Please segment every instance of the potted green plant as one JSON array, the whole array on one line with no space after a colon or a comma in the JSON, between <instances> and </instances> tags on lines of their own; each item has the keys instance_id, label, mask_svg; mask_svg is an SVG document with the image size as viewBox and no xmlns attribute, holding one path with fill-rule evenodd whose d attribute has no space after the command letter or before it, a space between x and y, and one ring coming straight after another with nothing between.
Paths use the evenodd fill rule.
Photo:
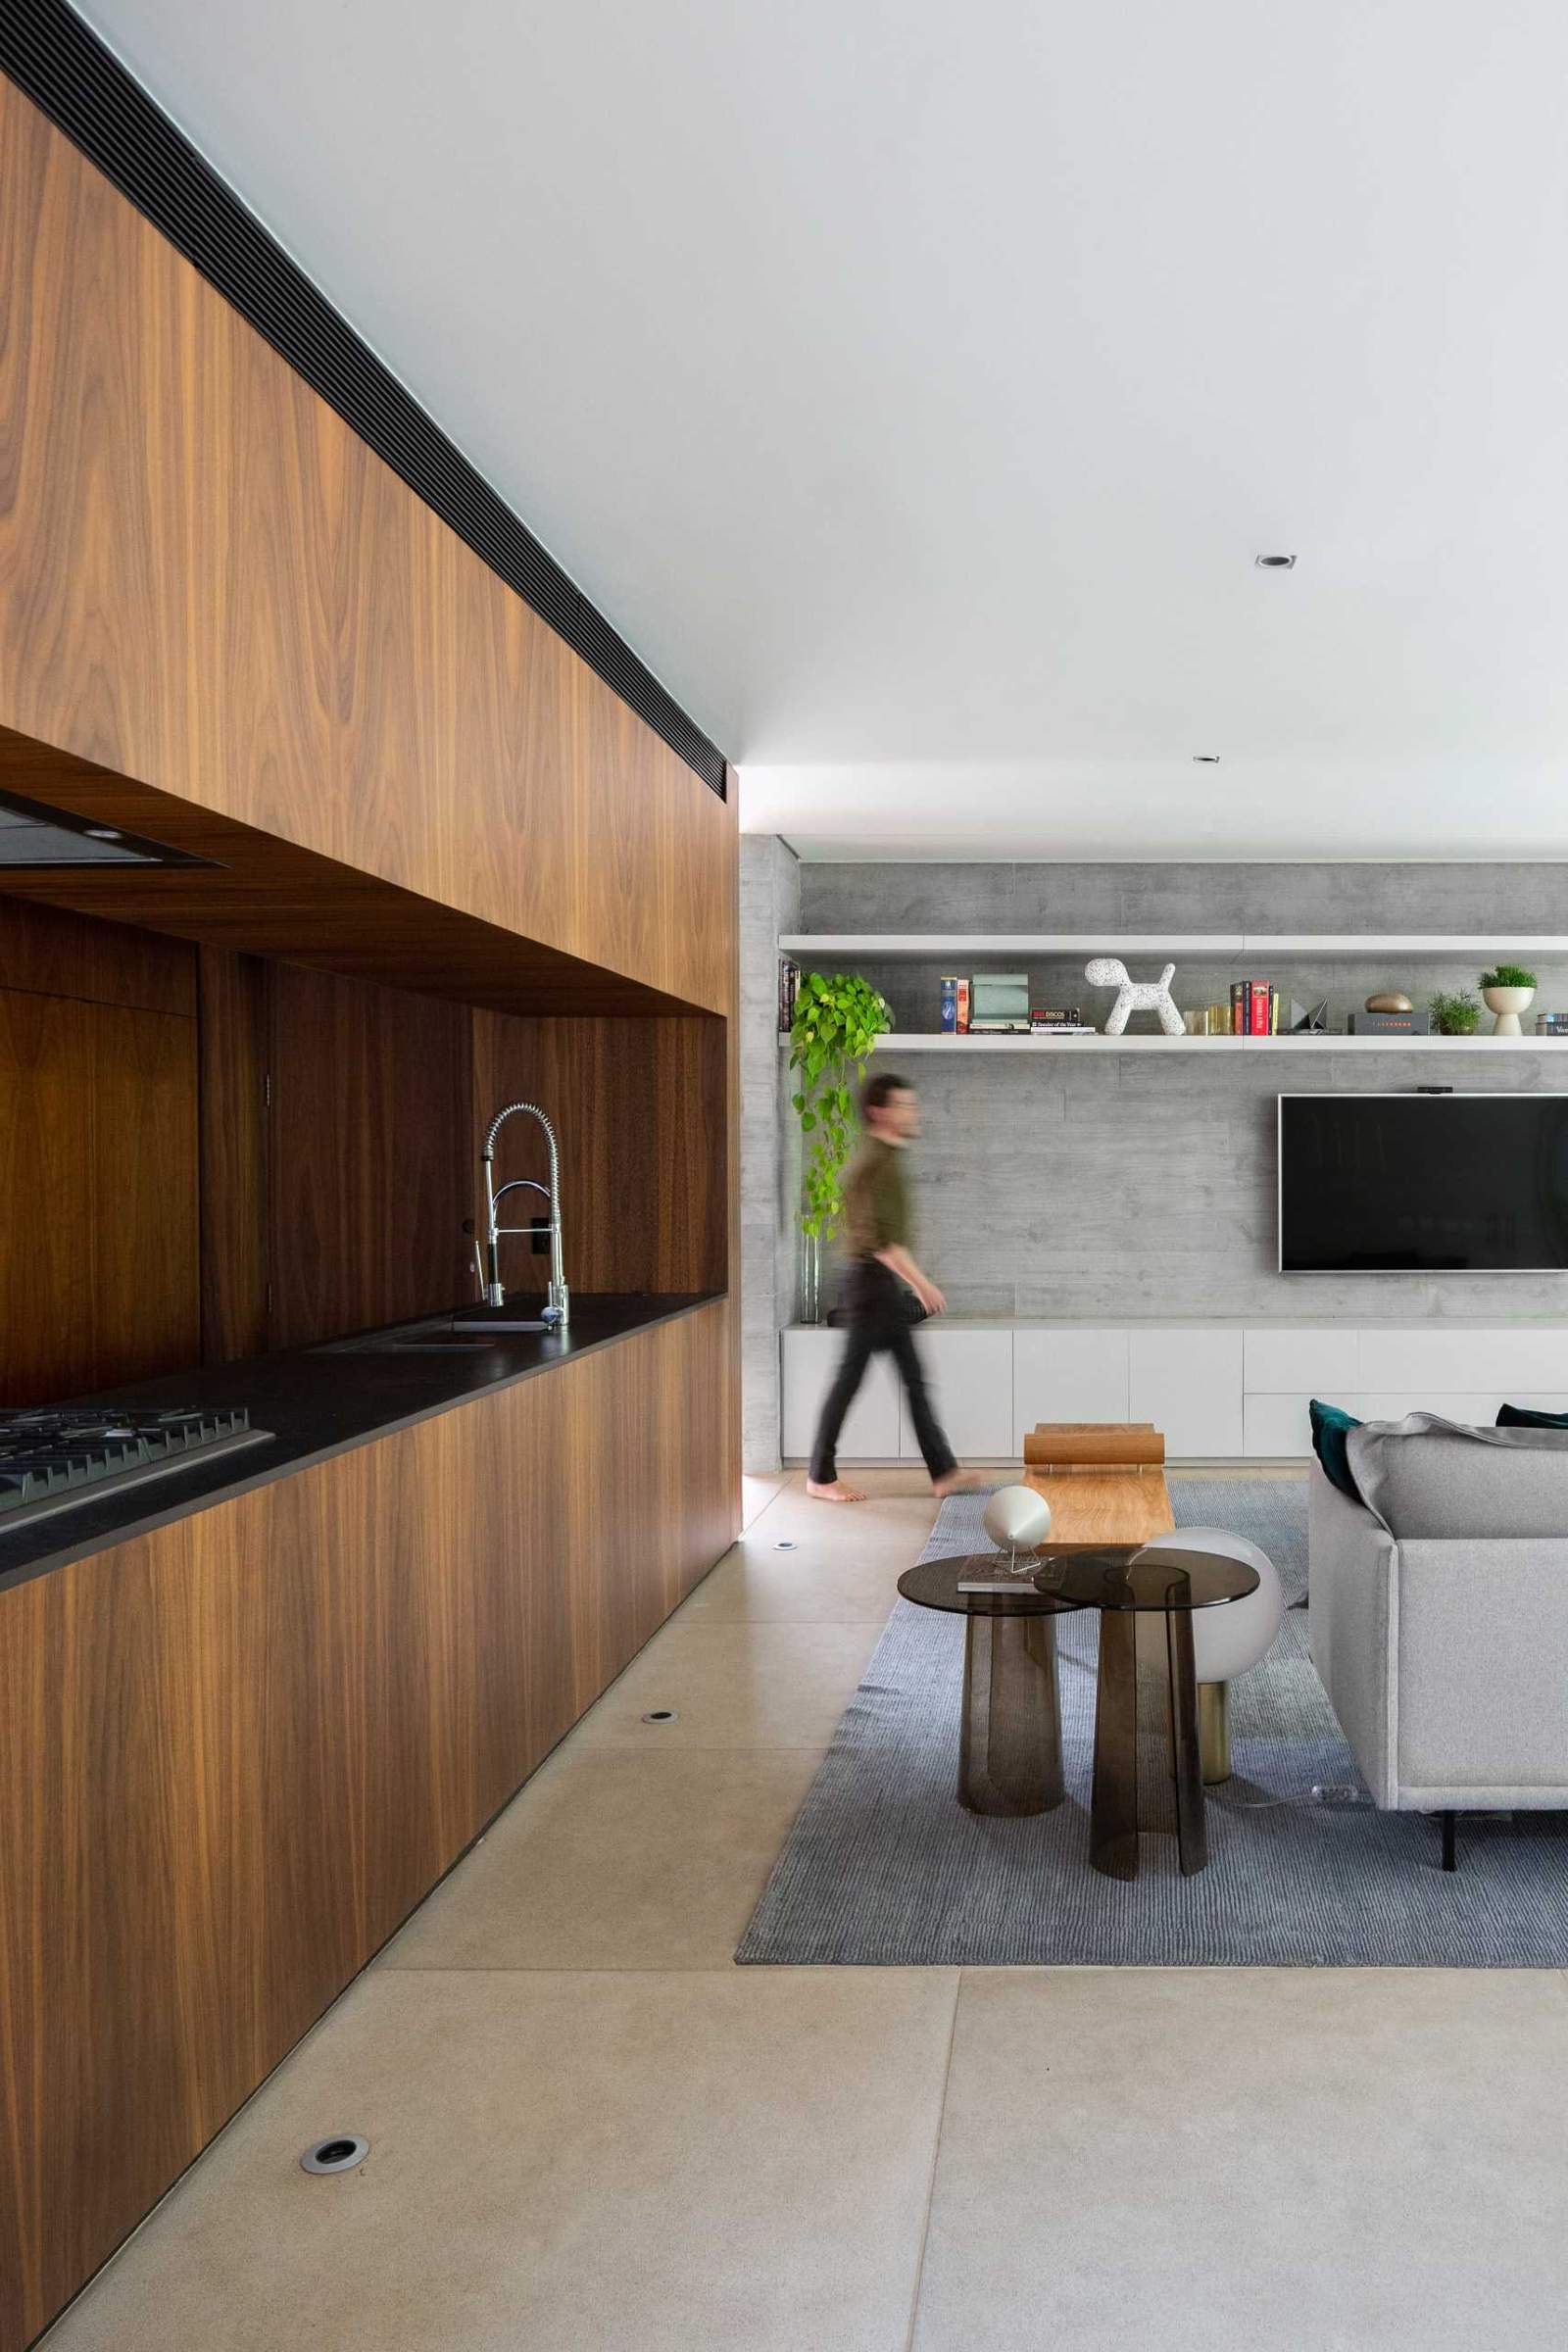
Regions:
<instances>
[{"instance_id":1,"label":"potted green plant","mask_svg":"<svg viewBox=\"0 0 1568 2352\"><path fill-rule=\"evenodd\" d=\"M1479 982L1487 1007L1495 1015L1494 1035L1519 1036L1521 1032L1520 1016L1533 1001L1537 985L1537 975L1525 967L1515 964L1499 962L1494 969L1483 974Z\"/></svg>"},{"instance_id":2,"label":"potted green plant","mask_svg":"<svg viewBox=\"0 0 1568 2352\"><path fill-rule=\"evenodd\" d=\"M801 1088L791 1098L808 1147L804 1175L800 1221L803 1243L801 1313L806 1322L820 1316L820 1265L823 1246L836 1230L843 1214L841 1177L855 1141L853 1089L863 1079L865 1061L891 1021L890 1007L878 992L858 975L808 973L800 979L790 1038L790 1066L801 1073Z\"/></svg>"},{"instance_id":3,"label":"potted green plant","mask_svg":"<svg viewBox=\"0 0 1568 2352\"><path fill-rule=\"evenodd\" d=\"M1474 994L1468 990L1449 993L1436 992L1429 1001L1429 1012L1436 1031L1445 1036L1467 1036L1475 1034L1480 1014L1480 1006Z\"/></svg>"}]
</instances>

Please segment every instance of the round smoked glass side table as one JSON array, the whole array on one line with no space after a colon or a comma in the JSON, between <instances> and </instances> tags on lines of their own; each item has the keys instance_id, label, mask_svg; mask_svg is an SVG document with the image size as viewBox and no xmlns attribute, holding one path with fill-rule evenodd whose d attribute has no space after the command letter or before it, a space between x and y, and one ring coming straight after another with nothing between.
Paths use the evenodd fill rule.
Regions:
<instances>
[{"instance_id":1,"label":"round smoked glass side table","mask_svg":"<svg viewBox=\"0 0 1568 2352\"><path fill-rule=\"evenodd\" d=\"M965 1659L957 1787L957 1801L975 1813L1000 1816L1033 1815L1053 1809L1065 1796L1054 1619L1081 1603L1042 1592L1033 1580L1037 1554L1022 1555L1018 1574L1007 1573L1007 1555L991 1553L956 1555L917 1564L898 1579L901 1595L915 1604L965 1616ZM962 1582L981 1583L992 1589L968 1592L957 1590Z\"/></svg>"},{"instance_id":2,"label":"round smoked glass side table","mask_svg":"<svg viewBox=\"0 0 1568 2352\"><path fill-rule=\"evenodd\" d=\"M1139 1831L1175 1832L1182 1874L1191 1876L1206 1867L1207 1857L1192 1612L1244 1598L1259 1587L1258 1572L1246 1562L1213 1553L1157 1546L1115 1546L1052 1554L1047 1546L1034 1582L1043 1596L1101 1611L1091 1838L1092 1867L1110 1877L1130 1881L1139 1875Z\"/></svg>"}]
</instances>

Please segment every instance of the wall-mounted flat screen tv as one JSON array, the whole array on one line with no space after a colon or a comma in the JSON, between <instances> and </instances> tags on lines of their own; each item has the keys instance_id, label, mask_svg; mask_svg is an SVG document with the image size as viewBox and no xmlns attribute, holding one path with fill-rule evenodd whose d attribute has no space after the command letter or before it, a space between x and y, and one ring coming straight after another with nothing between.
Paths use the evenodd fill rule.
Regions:
<instances>
[{"instance_id":1,"label":"wall-mounted flat screen tv","mask_svg":"<svg viewBox=\"0 0 1568 2352\"><path fill-rule=\"evenodd\" d=\"M1568 1096L1458 1092L1451 1094L1282 1095L1278 1101L1279 1265L1282 1272L1396 1273L1540 1272L1568 1269Z\"/></svg>"}]
</instances>

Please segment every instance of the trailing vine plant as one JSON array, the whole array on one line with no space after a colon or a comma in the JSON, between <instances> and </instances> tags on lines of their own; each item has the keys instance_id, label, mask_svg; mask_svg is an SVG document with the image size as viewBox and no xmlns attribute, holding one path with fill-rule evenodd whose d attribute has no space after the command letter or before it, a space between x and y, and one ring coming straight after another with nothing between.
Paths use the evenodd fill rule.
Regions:
<instances>
[{"instance_id":1,"label":"trailing vine plant","mask_svg":"<svg viewBox=\"0 0 1568 2352\"><path fill-rule=\"evenodd\" d=\"M837 1229L843 1210L841 1176L854 1143L853 1090L863 1078L865 1061L891 1020L891 1009L879 993L856 975L810 973L801 977L791 1032L790 1066L801 1073L801 1090L791 1097L804 1134L811 1140L805 1171L801 1224L804 1234L825 1242Z\"/></svg>"}]
</instances>

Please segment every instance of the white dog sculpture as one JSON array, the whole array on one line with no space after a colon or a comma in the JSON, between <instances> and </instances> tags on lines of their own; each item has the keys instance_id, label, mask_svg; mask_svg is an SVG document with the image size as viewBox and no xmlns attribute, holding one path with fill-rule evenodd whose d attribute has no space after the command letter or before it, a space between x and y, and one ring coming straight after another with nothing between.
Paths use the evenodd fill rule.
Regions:
<instances>
[{"instance_id":1,"label":"white dog sculpture","mask_svg":"<svg viewBox=\"0 0 1568 2352\"><path fill-rule=\"evenodd\" d=\"M1119 994L1104 1026L1104 1035L1121 1035L1131 1011L1144 1010L1155 1012L1166 1036L1184 1035L1184 1019L1172 1001L1170 986L1176 966L1167 962L1158 982L1132 982L1121 959L1106 956L1090 959L1086 967L1086 980L1095 987L1117 987Z\"/></svg>"}]
</instances>

